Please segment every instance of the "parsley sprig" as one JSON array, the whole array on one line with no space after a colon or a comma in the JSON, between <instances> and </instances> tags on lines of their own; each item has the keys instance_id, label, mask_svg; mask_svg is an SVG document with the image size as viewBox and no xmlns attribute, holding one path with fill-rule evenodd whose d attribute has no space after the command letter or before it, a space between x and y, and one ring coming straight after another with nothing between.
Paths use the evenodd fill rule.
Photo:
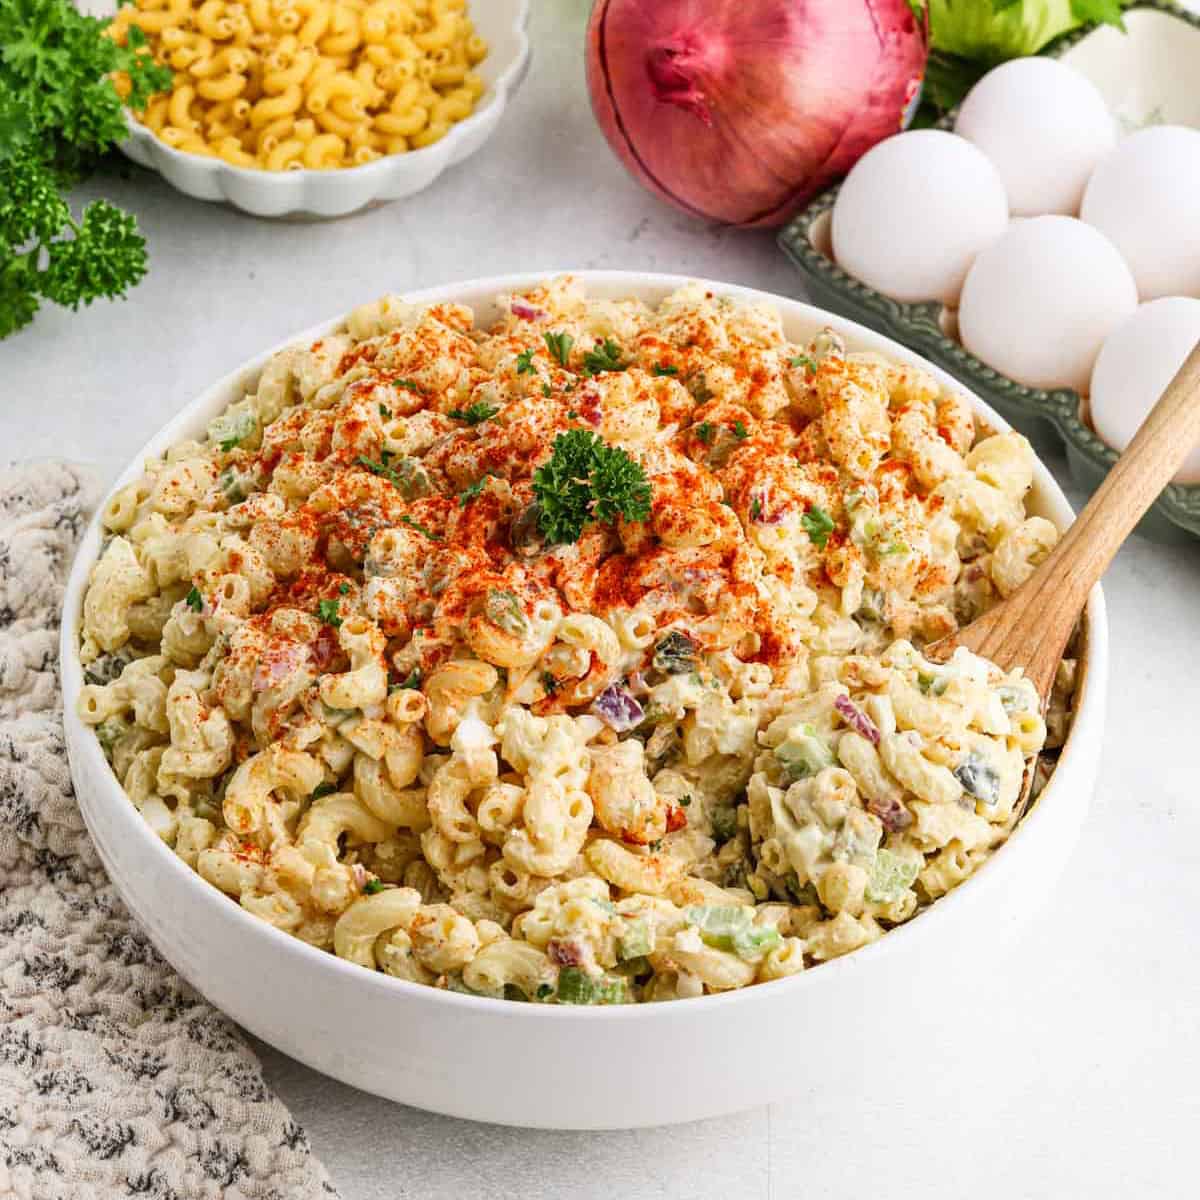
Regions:
<instances>
[{"instance_id":1,"label":"parsley sprig","mask_svg":"<svg viewBox=\"0 0 1200 1200\"><path fill-rule=\"evenodd\" d=\"M543 534L552 543L576 542L590 522L611 523L620 515L629 521L642 521L650 516L651 487L642 467L623 450L610 446L589 430L573 429L556 437L551 458L533 473L533 492L539 506L539 522Z\"/></svg>"},{"instance_id":2,"label":"parsley sprig","mask_svg":"<svg viewBox=\"0 0 1200 1200\"><path fill-rule=\"evenodd\" d=\"M126 136L122 105L143 109L151 95L170 87L171 73L151 60L142 30L132 26L122 47L103 33L109 22L79 14L68 0L1 0L0 13L0 339L30 323L44 299L70 308L123 294L146 274L146 250L133 216L102 200L92 201L76 219L66 201L68 190L91 174L100 155ZM125 72L129 91L123 102L109 74Z\"/></svg>"}]
</instances>

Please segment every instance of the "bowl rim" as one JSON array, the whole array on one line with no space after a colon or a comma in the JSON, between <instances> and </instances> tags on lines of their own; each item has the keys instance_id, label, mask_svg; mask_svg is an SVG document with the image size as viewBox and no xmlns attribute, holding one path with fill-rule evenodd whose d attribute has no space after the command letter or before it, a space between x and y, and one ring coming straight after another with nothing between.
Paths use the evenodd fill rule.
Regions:
<instances>
[{"instance_id":1,"label":"bowl rim","mask_svg":"<svg viewBox=\"0 0 1200 1200\"><path fill-rule=\"evenodd\" d=\"M149 828L116 779L92 730L79 719L73 702L83 682L78 633L84 592L103 537L99 519L108 496L143 473L145 462L197 431L230 401L230 393L254 380L270 356L287 347L315 340L345 325L348 311L287 338L223 375L185 405L150 439L119 474L97 504L78 545L64 591L59 643L64 725L72 777L81 790L99 785L98 801L117 836L135 839L216 922L234 921L249 938L311 964L313 969L342 973L347 983L378 990L380 995L456 1005L479 1014L522 1020L591 1021L662 1020L686 1004L690 1013L736 1003L765 1003L801 988L835 986L838 978L902 951L930 924L984 901L988 890L1003 897L1005 883L1019 871L1023 848L1047 820L1046 806L1085 754L1083 730L1103 721L1108 669L1108 633L1105 600L1099 584L1091 591L1083 614L1084 643L1072 727L1049 782L1009 836L969 879L872 943L797 974L735 990L657 1004L586 1006L532 1004L453 992L372 972L305 942L253 915L190 868ZM805 302L756 289L692 276L655 272L559 269L531 271L459 281L401 294L406 303L420 305L459 302L464 294L495 296L522 291L560 275L570 275L590 290L597 284L636 298L667 293L690 282L742 302L771 304L794 321L804 319L830 326L868 348L923 367L943 384L967 398L975 415L997 433L1012 427L983 401L949 373L874 330ZM1034 457L1034 486L1048 505L1074 517L1068 499L1044 463ZM78 802L94 839L85 801Z\"/></svg>"},{"instance_id":2,"label":"bowl rim","mask_svg":"<svg viewBox=\"0 0 1200 1200\"><path fill-rule=\"evenodd\" d=\"M517 38L517 53L500 71L485 102L474 108L469 116L454 124L438 142L399 154L385 154L367 163L334 169L302 168L280 171L238 165L216 156L210 157L181 150L166 143L125 108L121 111L129 135L118 145L122 152L147 169L162 174L157 166L145 164L128 149L132 142L149 146L147 153L163 153L170 160L218 174L257 183L277 190L296 189L309 178L360 180L396 169L398 163L422 164L449 152L448 166L457 161L457 147L479 127L500 116L522 79L531 57L531 45L528 27L533 0L514 0L512 28Z\"/></svg>"}]
</instances>

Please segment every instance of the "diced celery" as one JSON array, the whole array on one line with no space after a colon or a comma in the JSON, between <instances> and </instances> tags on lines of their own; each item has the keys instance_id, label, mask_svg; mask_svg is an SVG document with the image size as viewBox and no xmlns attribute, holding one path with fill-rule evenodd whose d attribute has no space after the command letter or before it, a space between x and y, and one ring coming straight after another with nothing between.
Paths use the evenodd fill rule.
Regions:
<instances>
[{"instance_id":1,"label":"diced celery","mask_svg":"<svg viewBox=\"0 0 1200 1200\"><path fill-rule=\"evenodd\" d=\"M558 982L557 999L559 1003L588 1005L625 1003L628 998L627 981L619 976L605 975L594 977L577 967L567 966L560 970Z\"/></svg>"},{"instance_id":2,"label":"diced celery","mask_svg":"<svg viewBox=\"0 0 1200 1200\"><path fill-rule=\"evenodd\" d=\"M219 444L223 450L231 449L256 433L258 428L257 416L249 409L236 405L219 414L208 424L208 441Z\"/></svg>"},{"instance_id":3,"label":"diced celery","mask_svg":"<svg viewBox=\"0 0 1200 1200\"><path fill-rule=\"evenodd\" d=\"M247 497L243 481L238 473L231 467L222 472L219 478L219 482L223 492L232 504L239 503Z\"/></svg>"},{"instance_id":4,"label":"diced celery","mask_svg":"<svg viewBox=\"0 0 1200 1200\"><path fill-rule=\"evenodd\" d=\"M627 961L649 955L655 949L655 929L645 918L637 918L628 922L623 933L618 942L618 956L621 961Z\"/></svg>"},{"instance_id":5,"label":"diced celery","mask_svg":"<svg viewBox=\"0 0 1200 1200\"><path fill-rule=\"evenodd\" d=\"M702 940L711 947L732 952L743 958L755 958L780 943L779 931L769 926L754 926L753 921L753 908L746 906L693 905L686 910L686 920L697 929Z\"/></svg>"},{"instance_id":6,"label":"diced celery","mask_svg":"<svg viewBox=\"0 0 1200 1200\"><path fill-rule=\"evenodd\" d=\"M835 764L833 750L817 733L816 729L809 723L792 728L782 743L775 750L775 754L788 773L792 780L800 780L817 774L822 770Z\"/></svg>"},{"instance_id":7,"label":"diced celery","mask_svg":"<svg viewBox=\"0 0 1200 1200\"><path fill-rule=\"evenodd\" d=\"M511 591L493 589L488 592L485 602L485 614L490 622L506 632L516 637L525 637L529 631L529 622L515 593Z\"/></svg>"},{"instance_id":8,"label":"diced celery","mask_svg":"<svg viewBox=\"0 0 1200 1200\"><path fill-rule=\"evenodd\" d=\"M865 896L868 901L878 903L889 903L899 899L915 880L918 872L919 864L916 859L903 858L886 849L880 849L876 857L865 890Z\"/></svg>"}]
</instances>

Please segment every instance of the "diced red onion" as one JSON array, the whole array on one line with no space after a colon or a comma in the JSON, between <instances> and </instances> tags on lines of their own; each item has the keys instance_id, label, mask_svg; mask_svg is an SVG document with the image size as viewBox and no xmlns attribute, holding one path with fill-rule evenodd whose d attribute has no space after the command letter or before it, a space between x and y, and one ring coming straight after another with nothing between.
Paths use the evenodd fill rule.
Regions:
<instances>
[{"instance_id":1,"label":"diced red onion","mask_svg":"<svg viewBox=\"0 0 1200 1200\"><path fill-rule=\"evenodd\" d=\"M907 828L912 824L913 818L911 813L901 800L886 797L876 798L868 796L864 798L867 810L879 818L888 833L897 832Z\"/></svg>"},{"instance_id":2,"label":"diced red onion","mask_svg":"<svg viewBox=\"0 0 1200 1200\"><path fill-rule=\"evenodd\" d=\"M530 305L521 299L513 299L510 306L513 314L522 320L535 321L542 319L547 315L545 311Z\"/></svg>"},{"instance_id":3,"label":"diced red onion","mask_svg":"<svg viewBox=\"0 0 1200 1200\"><path fill-rule=\"evenodd\" d=\"M590 710L613 730L619 733L628 731L639 725L644 718L644 711L642 707L625 686L619 683L612 683L595 699Z\"/></svg>"},{"instance_id":4,"label":"diced red onion","mask_svg":"<svg viewBox=\"0 0 1200 1200\"><path fill-rule=\"evenodd\" d=\"M870 718L857 707L847 696L839 695L834 702L835 708L849 727L877 746L880 741L880 732Z\"/></svg>"}]
</instances>

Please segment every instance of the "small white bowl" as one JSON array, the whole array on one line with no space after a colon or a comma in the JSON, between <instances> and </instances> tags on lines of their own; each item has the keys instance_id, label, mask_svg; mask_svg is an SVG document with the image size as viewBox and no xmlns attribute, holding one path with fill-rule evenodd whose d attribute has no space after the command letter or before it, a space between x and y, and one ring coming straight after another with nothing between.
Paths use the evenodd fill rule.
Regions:
<instances>
[{"instance_id":1,"label":"small white bowl","mask_svg":"<svg viewBox=\"0 0 1200 1200\"><path fill-rule=\"evenodd\" d=\"M1101 751L1108 664L1106 608L1099 587L1088 600L1076 715L1068 741L1046 790L1009 840L969 881L869 947L796 976L734 992L666 1003L592 1008L515 1003L456 994L373 973L297 940L253 916L192 871L151 831L117 783L93 733L74 713L83 678L77 631L88 573L100 550L102 531L94 519L84 537L65 592L60 656L67 746L78 800L101 857L120 895L164 957L209 1000L257 1036L320 1071L375 1094L435 1112L504 1124L556 1128L630 1128L710 1117L819 1089L823 1119L833 1110L859 1121L862 1095L917 1099L938 1071L937 1048L965 1021L964 1037L976 1040L987 1027L992 995L970 1002L963 993L988 986L1002 966L1001 950L1045 900L1065 864L1089 804ZM869 329L796 301L714 282L704 286L744 301L766 301L778 307L790 338L802 342L827 325L840 332L852 350L870 350L922 368L970 400L980 424L1002 431L1008 424L944 372ZM218 381L159 432L121 475L117 488L142 474L144 460L205 429L208 420L253 383L273 349ZM412 302L469 304L482 324L496 318L495 296L532 287L551 272L448 285L405 297ZM613 299L636 296L654 304L686 281L678 276L585 270L575 274L593 297ZM1030 508L1064 528L1074 516L1045 465L1036 462ZM288 340L306 344L343 324L344 316Z\"/></svg>"},{"instance_id":2,"label":"small white bowl","mask_svg":"<svg viewBox=\"0 0 1200 1200\"><path fill-rule=\"evenodd\" d=\"M531 57L527 28L531 0L474 0L469 16L490 47L488 55L477 67L487 86L474 112L433 145L402 154L385 156L363 166L328 170L269 171L235 166L220 160L174 150L127 113L130 135L119 147L130 159L162 175L175 189L200 200L224 202L253 215L265 217L303 216L332 217L347 215L371 204L408 197L428 187L445 169L476 153L496 128L508 102L525 77ZM77 0L95 15L110 15L117 10L112 0Z\"/></svg>"}]
</instances>

